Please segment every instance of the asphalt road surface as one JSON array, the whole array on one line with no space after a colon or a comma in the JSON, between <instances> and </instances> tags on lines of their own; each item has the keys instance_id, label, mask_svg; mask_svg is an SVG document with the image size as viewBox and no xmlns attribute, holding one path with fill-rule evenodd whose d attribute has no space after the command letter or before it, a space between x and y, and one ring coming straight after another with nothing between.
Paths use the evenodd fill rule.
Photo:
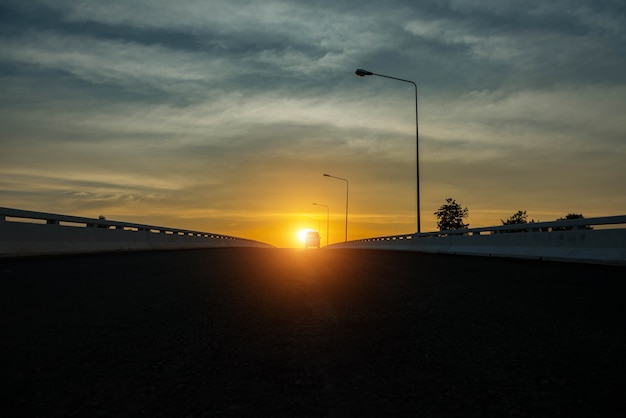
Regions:
<instances>
[{"instance_id":1,"label":"asphalt road surface","mask_svg":"<svg viewBox=\"0 0 626 418\"><path fill-rule=\"evenodd\" d=\"M326 417L413 416L436 417L626 417L625 397L626 377L626 271L624 267L366 250L262 249L247 248L30 258L0 260L2 415L12 417Z\"/></svg>"}]
</instances>

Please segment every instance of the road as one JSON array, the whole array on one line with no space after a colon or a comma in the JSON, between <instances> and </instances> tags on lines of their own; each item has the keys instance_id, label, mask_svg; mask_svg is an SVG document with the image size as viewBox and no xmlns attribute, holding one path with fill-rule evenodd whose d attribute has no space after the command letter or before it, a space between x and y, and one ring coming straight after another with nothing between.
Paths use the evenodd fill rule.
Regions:
<instances>
[{"instance_id":1,"label":"road","mask_svg":"<svg viewBox=\"0 0 626 418\"><path fill-rule=\"evenodd\" d=\"M626 416L623 392L626 368L625 306L626 274L625 267L366 250L266 249L240 248L10 259L0 260L1 350L3 377L3 411L14 417L214 417L383 417L387 416L468 417L595 417Z\"/></svg>"}]
</instances>

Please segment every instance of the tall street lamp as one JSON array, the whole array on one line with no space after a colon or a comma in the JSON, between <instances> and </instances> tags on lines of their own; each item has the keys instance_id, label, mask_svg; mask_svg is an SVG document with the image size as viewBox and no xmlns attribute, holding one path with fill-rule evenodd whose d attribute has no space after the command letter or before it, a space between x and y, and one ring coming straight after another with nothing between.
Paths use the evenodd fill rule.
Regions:
<instances>
[{"instance_id":1,"label":"tall street lamp","mask_svg":"<svg viewBox=\"0 0 626 418\"><path fill-rule=\"evenodd\" d=\"M421 231L420 220L420 193L419 170L419 146L418 115L417 87L416 83L412 81L394 77L375 73L369 71L364 69L358 69L354 72L357 76L362 77L373 75L386 78L405 82L409 83L413 85L415 90L415 103L416 135L416 188L417 210L417 232L420 233Z\"/></svg>"},{"instance_id":2,"label":"tall street lamp","mask_svg":"<svg viewBox=\"0 0 626 418\"><path fill-rule=\"evenodd\" d=\"M328 247L329 239L329 207L325 205L320 204L313 202L313 205L325 207L327 211L327 226L326 230L327 244L326 244Z\"/></svg>"},{"instance_id":3,"label":"tall street lamp","mask_svg":"<svg viewBox=\"0 0 626 418\"><path fill-rule=\"evenodd\" d=\"M345 227L345 241L347 242L348 221L348 200L349 182L347 179L334 176L324 173L323 176L338 179L346 182L346 206Z\"/></svg>"}]
</instances>

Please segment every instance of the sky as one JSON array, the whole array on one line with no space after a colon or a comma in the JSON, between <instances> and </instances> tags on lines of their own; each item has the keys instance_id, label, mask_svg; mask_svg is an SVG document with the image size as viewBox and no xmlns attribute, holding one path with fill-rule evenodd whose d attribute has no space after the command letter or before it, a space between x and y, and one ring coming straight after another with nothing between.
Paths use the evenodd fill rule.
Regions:
<instances>
[{"instance_id":1,"label":"sky","mask_svg":"<svg viewBox=\"0 0 626 418\"><path fill-rule=\"evenodd\" d=\"M626 6L622 0L422 0L314 0L304 1L228 0L3 0L0 10L0 206L20 209L189 229L254 239L280 247L300 247L296 234L304 228L320 229L322 244L345 240L346 196L348 200L348 240L416 232L416 143L419 147L420 212L422 232L437 231L436 212L450 197L467 210L469 228L498 225L521 209L533 221L551 221L573 213L589 217L626 215ZM418 118L415 111L416 96L413 84L377 76L356 77L356 68L415 82L417 89Z\"/></svg>"}]
</instances>

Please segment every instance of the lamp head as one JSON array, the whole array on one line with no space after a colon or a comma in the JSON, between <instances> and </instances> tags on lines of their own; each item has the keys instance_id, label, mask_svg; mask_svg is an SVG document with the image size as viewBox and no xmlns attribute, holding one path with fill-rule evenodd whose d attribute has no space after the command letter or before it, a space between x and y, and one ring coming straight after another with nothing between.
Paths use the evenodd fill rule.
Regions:
<instances>
[{"instance_id":1,"label":"lamp head","mask_svg":"<svg viewBox=\"0 0 626 418\"><path fill-rule=\"evenodd\" d=\"M362 77L370 75L373 75L373 73L367 70L363 69L357 69L355 72L356 75Z\"/></svg>"}]
</instances>

